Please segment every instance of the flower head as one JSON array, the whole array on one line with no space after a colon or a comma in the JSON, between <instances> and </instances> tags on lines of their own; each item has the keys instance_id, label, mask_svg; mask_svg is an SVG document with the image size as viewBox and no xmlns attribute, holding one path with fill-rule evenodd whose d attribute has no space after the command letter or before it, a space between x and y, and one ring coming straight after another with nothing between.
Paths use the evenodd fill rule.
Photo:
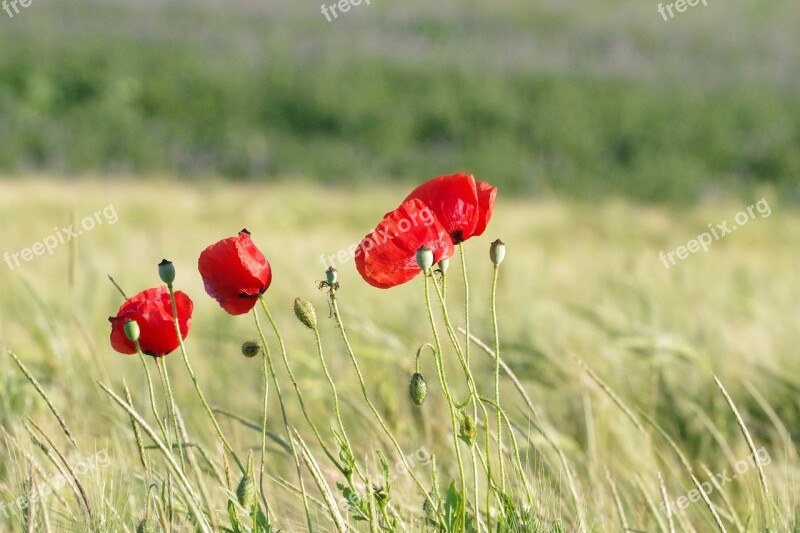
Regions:
<instances>
[{"instance_id":1,"label":"flower head","mask_svg":"<svg viewBox=\"0 0 800 533\"><path fill-rule=\"evenodd\" d=\"M132 320L138 325L139 333L138 341L143 353L156 357L167 355L180 345L175 329L170 295L168 289L162 286L140 292L123 303L116 316L109 317L112 327L110 338L113 349L124 354L133 354L137 352L134 342L126 335L125 324ZM175 291L175 298L181 337L185 339L190 329L193 304L190 298L181 291ZM128 326L129 331L135 328Z\"/></svg>"},{"instance_id":2,"label":"flower head","mask_svg":"<svg viewBox=\"0 0 800 533\"><path fill-rule=\"evenodd\" d=\"M365 236L355 253L355 259L357 270L368 283L379 288L389 288L407 282L415 277L422 271L417 262L417 250L426 245L433 254L433 264L451 256L454 251L453 242L443 227L421 200L413 199L403 203L400 207L386 214L375 230Z\"/></svg>"},{"instance_id":3,"label":"flower head","mask_svg":"<svg viewBox=\"0 0 800 533\"><path fill-rule=\"evenodd\" d=\"M456 245L474 236L479 236L484 232L493 212L494 205L497 189L489 184L475 180L473 176L462 174L454 174L430 179L413 190L405 200L419 199L431 210L453 240Z\"/></svg>"},{"instance_id":4,"label":"flower head","mask_svg":"<svg viewBox=\"0 0 800 533\"><path fill-rule=\"evenodd\" d=\"M253 242L247 230L242 230L237 236L224 239L206 248L199 257L198 268L203 279L206 292L217 301L224 310L232 315L239 315L249 312L255 305L259 296L265 292L271 283L272 275L270 264Z\"/></svg>"}]
</instances>

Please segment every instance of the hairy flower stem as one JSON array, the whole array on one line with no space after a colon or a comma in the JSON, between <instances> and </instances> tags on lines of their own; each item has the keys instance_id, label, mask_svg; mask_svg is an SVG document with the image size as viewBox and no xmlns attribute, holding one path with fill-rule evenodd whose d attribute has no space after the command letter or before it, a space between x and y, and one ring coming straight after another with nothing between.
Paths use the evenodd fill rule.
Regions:
<instances>
[{"instance_id":1,"label":"hairy flower stem","mask_svg":"<svg viewBox=\"0 0 800 533\"><path fill-rule=\"evenodd\" d=\"M213 426L219 438L228 452L232 455L243 475L246 470L244 465L234 451L232 447L222 431L220 426L200 387L195 374L190 363L180 330L177 311L176 301L173 288L170 284L168 288L170 295L172 306L173 319L183 360L201 402L212 423Z\"/></svg>"},{"instance_id":2,"label":"hairy flower stem","mask_svg":"<svg viewBox=\"0 0 800 533\"><path fill-rule=\"evenodd\" d=\"M499 264L494 264L491 294L491 311L493 327L495 350L495 402L499 411L500 407L500 346L496 304L496 293L499 270ZM497 423L497 432L498 454L501 488L505 491L505 485L504 466L502 448L502 423L498 410ZM469 341L466 346L469 346Z\"/></svg>"},{"instance_id":3,"label":"hairy flower stem","mask_svg":"<svg viewBox=\"0 0 800 533\"><path fill-rule=\"evenodd\" d=\"M442 357L442 352L441 345L435 321L431 304L429 282L429 277L428 273L424 273L424 278L425 300L435 345L435 357L439 379L448 404L451 419L453 440L459 471L461 490L462 496L466 499L466 484L458 434L459 428L459 424L453 399L447 383Z\"/></svg>"},{"instance_id":4,"label":"hairy flower stem","mask_svg":"<svg viewBox=\"0 0 800 533\"><path fill-rule=\"evenodd\" d=\"M144 369L146 379L148 387L152 411L157 422L163 438L166 443L171 447L169 443L168 433L159 415L152 381L145 357L141 349L138 341L135 341L134 343L141 362Z\"/></svg>"},{"instance_id":5,"label":"hairy flower stem","mask_svg":"<svg viewBox=\"0 0 800 533\"><path fill-rule=\"evenodd\" d=\"M269 384L269 374L267 357L262 354L262 368L264 380L263 412L261 430L261 449L259 471L259 486L261 494L261 498L265 509L265 516L269 517L270 508L265 495L264 486L264 472L266 453L267 432L268 406ZM260 328L256 311L254 307L253 312L257 328ZM264 345L264 350L268 349Z\"/></svg>"},{"instance_id":6,"label":"hairy flower stem","mask_svg":"<svg viewBox=\"0 0 800 533\"><path fill-rule=\"evenodd\" d=\"M338 395L334 380L330 374L325 360L321 338L318 329L314 327L313 331L315 336L319 358L323 371L330 386L332 393L333 402L335 415L337 420L338 426L345 444L351 454L353 449L341 417ZM360 470L357 463L353 463L357 474L362 481L366 482L366 479Z\"/></svg>"},{"instance_id":7,"label":"hairy flower stem","mask_svg":"<svg viewBox=\"0 0 800 533\"><path fill-rule=\"evenodd\" d=\"M308 413L302 394L293 372L289 363L285 344L281 334L265 302L263 297L258 297L262 307L269 321L278 341L283 362L297 396L303 414L307 422L325 454L337 468L341 471L342 467L334 455L329 451L322 438L315 424Z\"/></svg>"},{"instance_id":8,"label":"hairy flower stem","mask_svg":"<svg viewBox=\"0 0 800 533\"><path fill-rule=\"evenodd\" d=\"M480 405L483 414L486 430L484 436L484 442L487 458L486 462L487 484L486 507L488 527L491 529L491 518L490 513L491 507L493 480L491 464L491 438L488 430L489 426L489 416L487 411L480 399L475 381L465 357L464 352L452 326L443 293L436 284L434 284L442 309L442 314L446 330L457 355L463 370L467 378L467 383L469 387L472 401L474 406Z\"/></svg>"},{"instance_id":9,"label":"hairy flower stem","mask_svg":"<svg viewBox=\"0 0 800 533\"><path fill-rule=\"evenodd\" d=\"M443 526L445 520L432 496L429 490L427 490L413 471L401 447L381 416L379 412L370 399L366 387L365 381L351 344L348 338L341 316L335 290L331 290L330 299L334 317L339 331L347 351L358 377L363 397L367 405L383 431L394 447L407 472L408 472L434 511Z\"/></svg>"},{"instance_id":10,"label":"hairy flower stem","mask_svg":"<svg viewBox=\"0 0 800 533\"><path fill-rule=\"evenodd\" d=\"M287 414L286 413L285 405L280 388L269 348L260 323L257 313L254 308L254 316L257 330L264 349L264 358L267 363L276 391L280 407L285 430L287 435L292 456L294 460L298 477L299 484L309 532L313 532L313 527L308 502L308 498L305 487L297 451L291 433ZM266 426L262 427L262 433L266 436ZM267 374L264 379L268 379Z\"/></svg>"},{"instance_id":11,"label":"hairy flower stem","mask_svg":"<svg viewBox=\"0 0 800 533\"><path fill-rule=\"evenodd\" d=\"M178 448L181 469L185 472L185 466L183 446L181 440L177 419L176 408L167 369L164 357L158 357L157 363L164 390L167 407L167 417L172 419L175 438L175 442Z\"/></svg>"}]
</instances>

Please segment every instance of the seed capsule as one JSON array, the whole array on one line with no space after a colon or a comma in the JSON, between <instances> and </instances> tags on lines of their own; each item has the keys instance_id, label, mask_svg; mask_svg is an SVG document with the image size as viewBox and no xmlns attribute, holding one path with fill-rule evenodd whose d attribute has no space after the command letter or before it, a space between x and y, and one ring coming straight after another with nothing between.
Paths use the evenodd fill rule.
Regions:
<instances>
[{"instance_id":1,"label":"seed capsule","mask_svg":"<svg viewBox=\"0 0 800 533\"><path fill-rule=\"evenodd\" d=\"M423 272L427 273L433 264L434 258L432 250L426 246L421 246L416 253L416 260L418 265Z\"/></svg>"},{"instance_id":2,"label":"seed capsule","mask_svg":"<svg viewBox=\"0 0 800 533\"><path fill-rule=\"evenodd\" d=\"M499 265L503 262L505 255L505 245L499 238L490 244L490 258L493 264Z\"/></svg>"},{"instance_id":3,"label":"seed capsule","mask_svg":"<svg viewBox=\"0 0 800 533\"><path fill-rule=\"evenodd\" d=\"M165 259L163 259L161 263L159 263L158 267L158 271L160 279L170 288L175 280L176 274L175 268L173 263Z\"/></svg>"}]
</instances>

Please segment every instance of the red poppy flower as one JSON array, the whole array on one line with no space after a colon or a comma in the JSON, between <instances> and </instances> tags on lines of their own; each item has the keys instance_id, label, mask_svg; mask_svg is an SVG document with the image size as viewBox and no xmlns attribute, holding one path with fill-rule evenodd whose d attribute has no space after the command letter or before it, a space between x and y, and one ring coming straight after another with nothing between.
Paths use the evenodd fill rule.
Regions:
<instances>
[{"instance_id":1,"label":"red poppy flower","mask_svg":"<svg viewBox=\"0 0 800 533\"><path fill-rule=\"evenodd\" d=\"M108 318L112 325L110 340L113 349L122 354L135 354L136 350L134 343L128 339L124 331L124 325L130 320L135 320L140 329L139 343L143 353L156 357L167 355L180 345L175 329L170 295L168 289L163 286L145 290L128 299L119 309L117 315ZM176 291L175 296L178 319L181 335L184 340L190 330L193 304L190 298L181 291Z\"/></svg>"},{"instance_id":2,"label":"red poppy flower","mask_svg":"<svg viewBox=\"0 0 800 533\"><path fill-rule=\"evenodd\" d=\"M259 296L265 292L271 283L272 275L270 264L250 238L250 234L245 228L237 236L222 240L206 248L199 257L198 266L207 293L216 300L225 311L232 315L246 314L254 307Z\"/></svg>"},{"instance_id":3,"label":"red poppy flower","mask_svg":"<svg viewBox=\"0 0 800 533\"><path fill-rule=\"evenodd\" d=\"M417 187L406 199L418 198L424 202L433 212L456 244L463 242L473 236L479 236L484 232L492 214L497 189L489 184L475 180L472 175L454 174L434 178Z\"/></svg>"},{"instance_id":4,"label":"red poppy flower","mask_svg":"<svg viewBox=\"0 0 800 533\"><path fill-rule=\"evenodd\" d=\"M453 243L443 226L420 199L412 199L386 215L374 231L364 237L355 254L356 269L368 283L379 288L389 288L407 282L419 274L421 270L416 261L416 251L423 246L427 246L432 250L435 263L452 255L454 251Z\"/></svg>"}]
</instances>

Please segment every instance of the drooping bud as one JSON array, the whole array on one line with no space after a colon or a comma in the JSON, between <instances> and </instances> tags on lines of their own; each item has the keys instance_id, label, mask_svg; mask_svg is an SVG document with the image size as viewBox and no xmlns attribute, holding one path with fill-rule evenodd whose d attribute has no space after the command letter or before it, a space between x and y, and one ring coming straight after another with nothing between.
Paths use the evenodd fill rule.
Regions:
<instances>
[{"instance_id":1,"label":"drooping bud","mask_svg":"<svg viewBox=\"0 0 800 533\"><path fill-rule=\"evenodd\" d=\"M315 309L312 303L308 300L304 298L299 297L294 300L294 312L297 318L308 328L314 330L317 328L317 317Z\"/></svg>"},{"instance_id":2,"label":"drooping bud","mask_svg":"<svg viewBox=\"0 0 800 533\"><path fill-rule=\"evenodd\" d=\"M503 262L505 255L505 245L499 238L490 244L490 258L493 264L499 265Z\"/></svg>"},{"instance_id":3,"label":"drooping bud","mask_svg":"<svg viewBox=\"0 0 800 533\"><path fill-rule=\"evenodd\" d=\"M377 502L379 506L383 508L389 502L390 496L386 488L382 486L373 485L373 493Z\"/></svg>"},{"instance_id":4,"label":"drooping bud","mask_svg":"<svg viewBox=\"0 0 800 533\"><path fill-rule=\"evenodd\" d=\"M242 354L246 357L251 358L256 356L260 354L262 350L262 347L260 343L255 341L245 341L241 347Z\"/></svg>"},{"instance_id":5,"label":"drooping bud","mask_svg":"<svg viewBox=\"0 0 800 533\"><path fill-rule=\"evenodd\" d=\"M434 258L433 253L429 247L423 245L416 253L416 260L418 265L424 273L427 273L430 269L432 267Z\"/></svg>"},{"instance_id":6,"label":"drooping bud","mask_svg":"<svg viewBox=\"0 0 800 533\"><path fill-rule=\"evenodd\" d=\"M450 258L446 258L439 261L438 265L439 269L442 273L446 273L449 267L450 262Z\"/></svg>"},{"instance_id":7,"label":"drooping bud","mask_svg":"<svg viewBox=\"0 0 800 533\"><path fill-rule=\"evenodd\" d=\"M175 268L173 263L165 259L163 259L161 263L159 263L158 267L158 271L160 279L170 288L175 280L176 274Z\"/></svg>"},{"instance_id":8,"label":"drooping bud","mask_svg":"<svg viewBox=\"0 0 800 533\"><path fill-rule=\"evenodd\" d=\"M460 426L460 435L461 439L465 441L470 446L474 443L477 436L477 429L474 420L471 415L465 414L462 419Z\"/></svg>"},{"instance_id":9,"label":"drooping bud","mask_svg":"<svg viewBox=\"0 0 800 533\"><path fill-rule=\"evenodd\" d=\"M412 376L409 386L409 395L415 405L419 406L423 404L427 394L427 385L424 377L421 373L415 372Z\"/></svg>"},{"instance_id":10,"label":"drooping bud","mask_svg":"<svg viewBox=\"0 0 800 533\"><path fill-rule=\"evenodd\" d=\"M333 286L337 283L338 279L338 271L332 266L326 270L326 280L329 285Z\"/></svg>"},{"instance_id":11,"label":"drooping bud","mask_svg":"<svg viewBox=\"0 0 800 533\"><path fill-rule=\"evenodd\" d=\"M127 338L133 342L137 342L140 336L140 328L138 324L135 320L129 320L124 324L123 328Z\"/></svg>"},{"instance_id":12,"label":"drooping bud","mask_svg":"<svg viewBox=\"0 0 800 533\"><path fill-rule=\"evenodd\" d=\"M255 503L255 498L256 492L253 474L254 469L252 452L249 454L246 472L238 485L236 493L239 504L246 510L250 510Z\"/></svg>"}]
</instances>

